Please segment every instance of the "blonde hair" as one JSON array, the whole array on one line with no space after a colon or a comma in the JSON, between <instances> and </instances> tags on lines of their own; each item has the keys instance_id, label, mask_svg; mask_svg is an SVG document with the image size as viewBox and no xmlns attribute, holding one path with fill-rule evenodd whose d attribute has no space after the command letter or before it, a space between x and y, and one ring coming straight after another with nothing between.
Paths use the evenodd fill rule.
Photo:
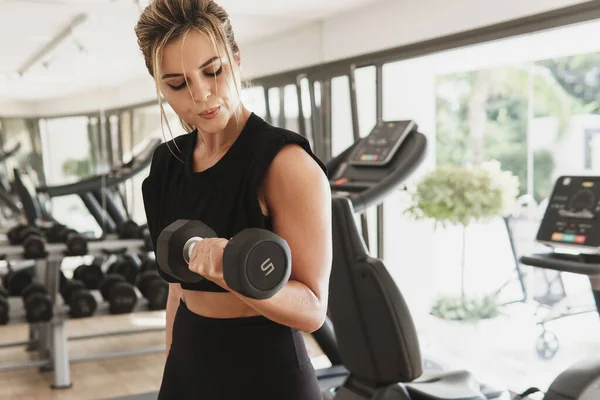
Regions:
<instances>
[{"instance_id":1,"label":"blonde hair","mask_svg":"<svg viewBox=\"0 0 600 400\"><path fill-rule=\"evenodd\" d=\"M157 94L161 115L161 128L165 120L171 136L173 136L163 105L159 85L159 67L165 46L181 37L184 41L186 36L192 29L204 34L211 40L216 50L220 53L220 47L224 48L227 59L232 68L235 64L234 59L239 56L239 50L227 12L212 0L152 0L150 4L144 9L135 28L138 44L144 58L148 71L155 81ZM180 122L187 132L192 132L195 128L180 118ZM238 97L241 91L236 79L233 79Z\"/></svg>"}]
</instances>

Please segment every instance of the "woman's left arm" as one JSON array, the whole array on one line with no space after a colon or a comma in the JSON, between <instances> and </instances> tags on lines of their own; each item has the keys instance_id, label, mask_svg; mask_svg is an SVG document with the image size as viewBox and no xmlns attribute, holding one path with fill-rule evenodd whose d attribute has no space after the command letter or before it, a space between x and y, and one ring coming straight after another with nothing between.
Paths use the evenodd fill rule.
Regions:
<instances>
[{"instance_id":1,"label":"woman's left arm","mask_svg":"<svg viewBox=\"0 0 600 400\"><path fill-rule=\"evenodd\" d=\"M271 298L263 300L250 299L236 292L232 292L259 313L276 322L306 332L313 332L321 327L325 319L327 310L329 282L332 260L332 248L331 193L328 180L323 171L307 152L298 145L288 145L280 150L269 166L261 188L272 219L274 233L286 240L291 250L292 258L292 269L290 278L287 284Z\"/></svg>"}]
</instances>

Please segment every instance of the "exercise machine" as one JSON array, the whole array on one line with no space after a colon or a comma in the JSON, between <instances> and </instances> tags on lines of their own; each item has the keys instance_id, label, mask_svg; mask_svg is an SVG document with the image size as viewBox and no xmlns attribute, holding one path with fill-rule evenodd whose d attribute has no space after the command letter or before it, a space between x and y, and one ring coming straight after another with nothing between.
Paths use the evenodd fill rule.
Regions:
<instances>
[{"instance_id":1,"label":"exercise machine","mask_svg":"<svg viewBox=\"0 0 600 400\"><path fill-rule=\"evenodd\" d=\"M104 235L118 233L121 238L125 239L142 238L143 232L143 227L138 227L129 217L123 194L119 191L119 185L140 173L150 165L154 151L162 141L160 138L150 138L145 146L127 162L115 167L106 174L93 176L75 183L53 186L40 186L36 188L37 194L49 198L72 195L78 195L90 213L102 229ZM121 200L121 205L117 199Z\"/></svg>"},{"instance_id":2,"label":"exercise machine","mask_svg":"<svg viewBox=\"0 0 600 400\"><path fill-rule=\"evenodd\" d=\"M348 400L376 399L381 400L483 400L500 398L504 392L479 383L469 371L425 371L416 330L409 310L397 286L381 260L371 257L354 219L354 215L379 204L408 178L422 161L426 152L427 140L413 121L379 121L368 136L358 141L329 163L332 194L333 248L333 261L330 287L328 315L333 325L339 356L348 373L338 378L340 382L324 390L325 399Z\"/></svg>"},{"instance_id":3,"label":"exercise machine","mask_svg":"<svg viewBox=\"0 0 600 400\"><path fill-rule=\"evenodd\" d=\"M539 268L588 276L596 305L596 311L600 313L600 177L590 176L562 176L557 179L536 237L537 241L549 247L551 251L522 256L520 260L523 264ZM600 399L600 356L579 362L566 370L555 379L546 393L544 400L585 400ZM552 348L548 350L555 352L558 348ZM553 343L546 343L547 347Z\"/></svg>"}]
</instances>

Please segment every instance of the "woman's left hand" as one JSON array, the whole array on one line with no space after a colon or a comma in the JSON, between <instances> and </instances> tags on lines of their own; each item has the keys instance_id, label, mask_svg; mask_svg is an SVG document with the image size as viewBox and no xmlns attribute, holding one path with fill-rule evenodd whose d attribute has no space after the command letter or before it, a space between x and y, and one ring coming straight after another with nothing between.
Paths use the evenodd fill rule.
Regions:
<instances>
[{"instance_id":1,"label":"woman's left hand","mask_svg":"<svg viewBox=\"0 0 600 400\"><path fill-rule=\"evenodd\" d=\"M216 282L223 281L223 256L224 250L229 242L229 240L221 238L208 238L200 241L194 246L188 267L191 271L196 273L211 281Z\"/></svg>"}]
</instances>

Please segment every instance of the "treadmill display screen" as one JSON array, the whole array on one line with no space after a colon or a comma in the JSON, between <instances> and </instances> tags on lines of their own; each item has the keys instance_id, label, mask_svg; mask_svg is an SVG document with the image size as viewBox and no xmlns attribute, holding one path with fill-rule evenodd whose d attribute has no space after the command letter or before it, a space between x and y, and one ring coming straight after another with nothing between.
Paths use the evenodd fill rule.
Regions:
<instances>
[{"instance_id":1,"label":"treadmill display screen","mask_svg":"<svg viewBox=\"0 0 600 400\"><path fill-rule=\"evenodd\" d=\"M600 177L570 176L563 176L558 179L555 186L537 236L538 241L555 246L565 247L574 246L600 249Z\"/></svg>"}]
</instances>

